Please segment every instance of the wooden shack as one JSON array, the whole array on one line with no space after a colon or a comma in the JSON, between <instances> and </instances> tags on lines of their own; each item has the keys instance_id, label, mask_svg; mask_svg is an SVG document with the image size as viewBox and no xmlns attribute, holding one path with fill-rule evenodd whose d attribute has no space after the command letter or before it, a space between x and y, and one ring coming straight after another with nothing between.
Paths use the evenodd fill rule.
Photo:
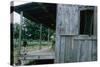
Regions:
<instances>
[{"instance_id":1,"label":"wooden shack","mask_svg":"<svg viewBox=\"0 0 100 67\"><path fill-rule=\"evenodd\" d=\"M55 62L59 63L70 62L75 62L88 61L92 61L97 60L97 20L96 22L97 18L97 8L93 6L88 6L74 5L70 5L58 4L57 6L57 10L56 27L56 38L55 55Z\"/></svg>"},{"instance_id":2,"label":"wooden shack","mask_svg":"<svg viewBox=\"0 0 100 67\"><path fill-rule=\"evenodd\" d=\"M46 26L50 28L55 30L56 31L56 35L55 40L56 41L55 46L55 55L54 59L55 63L59 63L76 62L92 61L96 61L97 59L97 7L95 6L76 5L66 4L59 4L37 3L32 3L25 4L13 7L15 8L14 10L19 13L22 12L23 12L23 16L33 21L38 22L45 25ZM31 8L32 7L34 8Z\"/></svg>"}]
</instances>

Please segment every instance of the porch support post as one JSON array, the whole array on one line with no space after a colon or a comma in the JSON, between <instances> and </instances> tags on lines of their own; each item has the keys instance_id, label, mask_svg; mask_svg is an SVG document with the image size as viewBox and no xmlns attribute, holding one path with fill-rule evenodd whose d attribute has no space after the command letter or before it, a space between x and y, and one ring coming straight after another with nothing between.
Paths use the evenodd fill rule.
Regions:
<instances>
[{"instance_id":1,"label":"porch support post","mask_svg":"<svg viewBox=\"0 0 100 67\"><path fill-rule=\"evenodd\" d=\"M41 45L42 37L42 24L40 24L40 42L39 49L41 49Z\"/></svg>"},{"instance_id":2,"label":"porch support post","mask_svg":"<svg viewBox=\"0 0 100 67\"><path fill-rule=\"evenodd\" d=\"M48 45L49 47L50 42L49 44L50 39L49 38L50 32L49 31L50 31L48 27Z\"/></svg>"},{"instance_id":3,"label":"porch support post","mask_svg":"<svg viewBox=\"0 0 100 67\"><path fill-rule=\"evenodd\" d=\"M21 40L22 33L22 29L23 17L23 11L21 11L20 14L20 20L19 33L19 53L18 51L19 55L19 58L21 55L21 42L22 38ZM19 63L21 64L21 60ZM18 59L20 60L20 58Z\"/></svg>"}]
</instances>

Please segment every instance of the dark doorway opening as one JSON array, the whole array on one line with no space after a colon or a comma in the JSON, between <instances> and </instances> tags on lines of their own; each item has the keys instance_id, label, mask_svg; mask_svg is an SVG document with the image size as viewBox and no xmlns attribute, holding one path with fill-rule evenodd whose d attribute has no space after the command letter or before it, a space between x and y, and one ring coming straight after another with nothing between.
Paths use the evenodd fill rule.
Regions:
<instances>
[{"instance_id":1,"label":"dark doorway opening","mask_svg":"<svg viewBox=\"0 0 100 67\"><path fill-rule=\"evenodd\" d=\"M92 10L83 10L81 11L80 12L80 34L91 35L93 35L93 24L94 18L93 20L94 16L94 11Z\"/></svg>"}]
</instances>

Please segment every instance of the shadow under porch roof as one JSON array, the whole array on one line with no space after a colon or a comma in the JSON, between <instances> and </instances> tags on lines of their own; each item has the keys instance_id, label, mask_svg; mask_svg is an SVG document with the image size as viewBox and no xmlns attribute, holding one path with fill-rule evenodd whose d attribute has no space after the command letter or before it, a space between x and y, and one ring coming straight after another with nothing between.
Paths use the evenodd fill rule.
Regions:
<instances>
[{"instance_id":1,"label":"shadow under porch roof","mask_svg":"<svg viewBox=\"0 0 100 67\"><path fill-rule=\"evenodd\" d=\"M34 22L43 24L45 26L55 30L56 28L55 29L56 25L56 9L57 5L52 3L53 4L47 3L40 3L30 2L32 3L28 3L16 6L12 7L11 8L11 12L14 11L20 14L21 11L23 11L23 16L28 19Z\"/></svg>"}]
</instances>

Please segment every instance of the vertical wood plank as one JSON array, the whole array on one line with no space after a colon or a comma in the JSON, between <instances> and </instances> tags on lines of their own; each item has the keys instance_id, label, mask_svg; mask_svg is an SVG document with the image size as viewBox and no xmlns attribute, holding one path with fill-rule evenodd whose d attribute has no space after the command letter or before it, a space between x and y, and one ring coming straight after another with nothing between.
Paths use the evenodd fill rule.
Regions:
<instances>
[{"instance_id":1,"label":"vertical wood plank","mask_svg":"<svg viewBox=\"0 0 100 67\"><path fill-rule=\"evenodd\" d=\"M57 19L61 19L60 18L58 10L60 10L60 7L57 7L57 12L56 25L56 36L55 49L55 63L59 63L59 58L60 46L60 37L59 32L60 34L60 29L59 24L60 26L60 21ZM58 5L57 4L57 6L58 6Z\"/></svg>"},{"instance_id":2,"label":"vertical wood plank","mask_svg":"<svg viewBox=\"0 0 100 67\"><path fill-rule=\"evenodd\" d=\"M88 43L85 39L83 43L82 41L80 42L85 44L81 44L81 50L80 48L81 52L80 57L80 61L86 61L87 57L86 56L88 51L88 47L87 43Z\"/></svg>"},{"instance_id":3,"label":"vertical wood plank","mask_svg":"<svg viewBox=\"0 0 100 67\"><path fill-rule=\"evenodd\" d=\"M82 62L87 61L91 61L91 53L92 41L90 40L84 40L83 42L81 41L82 44L81 45L80 52L81 50L80 54L81 52L80 57L80 61Z\"/></svg>"},{"instance_id":4,"label":"vertical wood plank","mask_svg":"<svg viewBox=\"0 0 100 67\"><path fill-rule=\"evenodd\" d=\"M73 47L72 53L73 57L72 55L72 61L75 62L77 58L77 48L76 50L78 42L78 41L73 39L73 44L74 42Z\"/></svg>"},{"instance_id":5,"label":"vertical wood plank","mask_svg":"<svg viewBox=\"0 0 100 67\"><path fill-rule=\"evenodd\" d=\"M65 53L65 50L63 49L67 49L65 47L65 37L61 37L61 44L60 48L61 46L60 51L60 63L64 63L64 59L65 55L64 57Z\"/></svg>"},{"instance_id":6,"label":"vertical wood plank","mask_svg":"<svg viewBox=\"0 0 100 67\"><path fill-rule=\"evenodd\" d=\"M92 57L91 55L92 61L96 61L97 59L97 41L95 40L93 40L92 45Z\"/></svg>"},{"instance_id":7,"label":"vertical wood plank","mask_svg":"<svg viewBox=\"0 0 100 67\"><path fill-rule=\"evenodd\" d=\"M97 36L97 7L95 7L94 10L94 35Z\"/></svg>"},{"instance_id":8,"label":"vertical wood plank","mask_svg":"<svg viewBox=\"0 0 100 67\"><path fill-rule=\"evenodd\" d=\"M92 39L87 41L90 43L86 44L89 46L88 49L87 61L91 61L92 49Z\"/></svg>"},{"instance_id":9,"label":"vertical wood plank","mask_svg":"<svg viewBox=\"0 0 100 67\"><path fill-rule=\"evenodd\" d=\"M72 58L71 60L72 54L72 48L71 37L66 37L65 40L66 43L64 44L66 45L65 50L66 51L65 54L65 62L71 62Z\"/></svg>"},{"instance_id":10,"label":"vertical wood plank","mask_svg":"<svg viewBox=\"0 0 100 67\"><path fill-rule=\"evenodd\" d=\"M80 60L80 56L81 50L80 50L82 45L81 41L82 43L82 41L77 40L78 43L74 46L77 48L74 48L78 51L76 53L76 57L75 57L77 62L81 61Z\"/></svg>"},{"instance_id":11,"label":"vertical wood plank","mask_svg":"<svg viewBox=\"0 0 100 67\"><path fill-rule=\"evenodd\" d=\"M55 52L55 63L59 63L60 62L59 58L60 48L60 35L59 37L56 33L56 39Z\"/></svg>"}]
</instances>

